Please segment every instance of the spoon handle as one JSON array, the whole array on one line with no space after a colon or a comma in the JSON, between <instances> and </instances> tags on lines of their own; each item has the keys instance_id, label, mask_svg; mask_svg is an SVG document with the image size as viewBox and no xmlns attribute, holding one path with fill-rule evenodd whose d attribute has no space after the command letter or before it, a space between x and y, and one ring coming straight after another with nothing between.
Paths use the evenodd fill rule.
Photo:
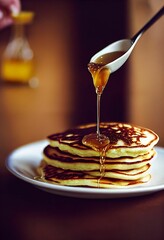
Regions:
<instances>
[{"instance_id":1,"label":"spoon handle","mask_svg":"<svg viewBox=\"0 0 164 240\"><path fill-rule=\"evenodd\" d=\"M154 24L164 13L164 7L162 7L147 23L131 38L131 41L134 42L140 38L144 32Z\"/></svg>"}]
</instances>

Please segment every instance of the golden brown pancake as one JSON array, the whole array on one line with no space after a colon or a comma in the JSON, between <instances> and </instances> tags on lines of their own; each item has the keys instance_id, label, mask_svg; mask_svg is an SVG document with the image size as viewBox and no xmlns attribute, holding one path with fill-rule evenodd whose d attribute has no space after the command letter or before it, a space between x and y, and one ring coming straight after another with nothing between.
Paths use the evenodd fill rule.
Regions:
<instances>
[{"instance_id":1,"label":"golden brown pancake","mask_svg":"<svg viewBox=\"0 0 164 240\"><path fill-rule=\"evenodd\" d=\"M65 170L48 165L43 161L41 165L38 169L38 172L40 176L40 180L56 184L68 186L79 186L92 187L107 188L111 188L133 186L139 185L139 184L148 182L149 181L151 177L149 173L145 174L142 176L136 179L131 180L112 178L103 177L99 182L99 177L90 175L85 172L81 171L77 171Z\"/></svg>"},{"instance_id":2,"label":"golden brown pancake","mask_svg":"<svg viewBox=\"0 0 164 240\"><path fill-rule=\"evenodd\" d=\"M72 154L63 152L56 147L47 146L43 151L43 155L45 162L49 165L68 170L83 171L99 170L100 168L100 157L81 157L73 155ZM134 158L132 157L109 158L106 157L105 162L105 164L106 170L110 170L114 169L121 170L128 170L138 168L143 166L149 163L151 159L155 156L155 152L156 151L152 150L151 151L144 155L139 156Z\"/></svg>"},{"instance_id":3,"label":"golden brown pancake","mask_svg":"<svg viewBox=\"0 0 164 240\"><path fill-rule=\"evenodd\" d=\"M100 132L109 138L110 142L108 148L106 152L106 156L110 158L116 158L120 157L127 156L135 157L146 153L150 151L157 142L158 142L159 138L153 131L146 128L136 126L128 124L122 123L100 123ZM96 124L86 124L73 129L68 130L64 132L52 135L48 137L49 142L52 147L58 147L61 151L68 152L72 154L77 155L82 157L99 156L99 152L82 144L82 140L84 136L96 132Z\"/></svg>"},{"instance_id":4,"label":"golden brown pancake","mask_svg":"<svg viewBox=\"0 0 164 240\"><path fill-rule=\"evenodd\" d=\"M105 149L105 154L102 156L101 152L83 144L83 137L89 134L96 132L96 124L87 124L59 133L48 136L49 145L44 148L43 153L43 160L38 168L38 172L42 181L47 181L55 184L59 184L69 186L77 186L98 187L107 188L131 186L141 184L149 181L151 177L149 171L151 164L151 160L155 157L154 145L158 142L159 138L156 133L149 129L128 124L122 123L112 123L100 123L100 132L109 138L109 143Z\"/></svg>"}]
</instances>

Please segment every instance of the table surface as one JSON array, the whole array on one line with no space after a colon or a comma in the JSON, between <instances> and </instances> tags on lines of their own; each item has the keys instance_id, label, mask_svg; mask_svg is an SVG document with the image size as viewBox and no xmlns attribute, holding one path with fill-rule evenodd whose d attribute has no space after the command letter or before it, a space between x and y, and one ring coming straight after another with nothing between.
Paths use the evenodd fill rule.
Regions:
<instances>
[{"instance_id":1,"label":"table surface","mask_svg":"<svg viewBox=\"0 0 164 240\"><path fill-rule=\"evenodd\" d=\"M0 153L0 169L1 173L0 179L1 195L0 199L1 207L1 226L0 231L1 239L41 240L62 239L72 240L76 239L80 240L99 239L105 240L106 239L117 240L121 239L134 240L142 239L157 240L164 240L164 191L162 191L147 195L138 197L114 199L84 199L59 196L42 191L27 183L17 178L7 171L5 167L5 160L12 150L28 142L31 142L41 138L47 133L42 124L46 123L45 119L43 123L36 127L36 123L40 124L38 121L42 116L41 111L34 114L36 108L35 103L33 106L30 101L34 100L34 94L33 90L22 89L20 94L20 88L18 90L2 87L1 90L0 114L1 112L0 125L1 136ZM42 108L43 112L47 118L52 117L51 112L48 112ZM17 95L21 96L22 101L14 100ZM36 90L35 94L39 94L40 90ZM28 102L24 101L28 94ZM33 113L34 115L29 116L29 113ZM51 131L53 127L47 130Z\"/></svg>"}]
</instances>

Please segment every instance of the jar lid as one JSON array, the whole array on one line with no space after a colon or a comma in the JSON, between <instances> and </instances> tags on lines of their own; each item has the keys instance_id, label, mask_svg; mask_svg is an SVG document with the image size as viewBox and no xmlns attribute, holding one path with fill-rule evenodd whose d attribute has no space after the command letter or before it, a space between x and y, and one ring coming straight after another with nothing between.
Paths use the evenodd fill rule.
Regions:
<instances>
[{"instance_id":1,"label":"jar lid","mask_svg":"<svg viewBox=\"0 0 164 240\"><path fill-rule=\"evenodd\" d=\"M22 11L16 14L13 13L12 16L12 18L15 24L28 24L32 22L34 17L34 12L30 11Z\"/></svg>"}]
</instances>

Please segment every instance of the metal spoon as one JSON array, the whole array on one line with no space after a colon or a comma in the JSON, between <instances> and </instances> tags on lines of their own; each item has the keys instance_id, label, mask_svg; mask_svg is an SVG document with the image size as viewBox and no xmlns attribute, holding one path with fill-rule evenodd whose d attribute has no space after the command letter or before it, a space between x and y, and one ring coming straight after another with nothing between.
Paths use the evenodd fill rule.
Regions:
<instances>
[{"instance_id":1,"label":"metal spoon","mask_svg":"<svg viewBox=\"0 0 164 240\"><path fill-rule=\"evenodd\" d=\"M103 55L110 54L113 52L124 52L124 54L114 60L110 62L105 63L103 67L101 68L108 68L110 71L110 73L114 72L120 68L126 61L127 60L136 44L144 32L152 26L164 13L164 7L162 7L144 26L130 39L123 39L115 42L109 45L97 53L91 58L90 62L98 63L96 61L96 60L102 58L102 62L103 60Z\"/></svg>"}]
</instances>

